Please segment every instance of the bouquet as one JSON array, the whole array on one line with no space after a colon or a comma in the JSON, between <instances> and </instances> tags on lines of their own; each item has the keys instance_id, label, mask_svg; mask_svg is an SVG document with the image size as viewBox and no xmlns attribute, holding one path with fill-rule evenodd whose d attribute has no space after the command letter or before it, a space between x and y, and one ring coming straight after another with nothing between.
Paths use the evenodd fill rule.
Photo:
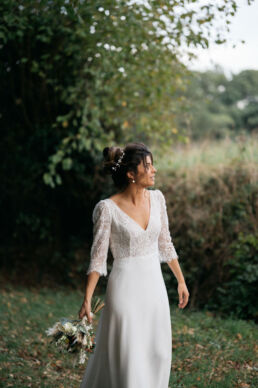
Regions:
<instances>
[{"instance_id":1,"label":"bouquet","mask_svg":"<svg viewBox=\"0 0 258 388\"><path fill-rule=\"evenodd\" d=\"M89 323L85 315L81 320L75 319L62 318L51 327L45 331L48 336L52 337L50 343L55 343L61 353L68 352L74 354L74 366L77 360L79 364L84 364L88 358L88 354L93 352L96 344L95 339L95 335L93 325L92 323ZM94 318L96 313L101 310L104 305L100 298L95 298L94 305L91 313L91 317Z\"/></svg>"}]
</instances>

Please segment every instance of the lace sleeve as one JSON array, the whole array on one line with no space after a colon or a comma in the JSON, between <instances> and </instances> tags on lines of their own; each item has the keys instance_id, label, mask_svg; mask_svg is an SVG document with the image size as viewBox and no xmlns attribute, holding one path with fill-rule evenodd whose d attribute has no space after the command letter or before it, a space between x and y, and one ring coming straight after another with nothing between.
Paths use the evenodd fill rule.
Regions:
<instances>
[{"instance_id":1,"label":"lace sleeve","mask_svg":"<svg viewBox=\"0 0 258 388\"><path fill-rule=\"evenodd\" d=\"M163 194L160 190L157 190L159 198L160 205L161 219L161 228L158 240L159 251L160 255L160 262L168 262L172 260L173 259L178 259L178 256L174 246L172 240L169 229L169 224L167 212L166 202L165 198Z\"/></svg>"},{"instance_id":2,"label":"lace sleeve","mask_svg":"<svg viewBox=\"0 0 258 388\"><path fill-rule=\"evenodd\" d=\"M93 241L90 254L90 263L86 275L93 271L97 272L101 275L107 276L107 258L109 245L109 241L111 226L111 219L109 209L107 204L102 200L96 204L92 214L93 226Z\"/></svg>"}]
</instances>

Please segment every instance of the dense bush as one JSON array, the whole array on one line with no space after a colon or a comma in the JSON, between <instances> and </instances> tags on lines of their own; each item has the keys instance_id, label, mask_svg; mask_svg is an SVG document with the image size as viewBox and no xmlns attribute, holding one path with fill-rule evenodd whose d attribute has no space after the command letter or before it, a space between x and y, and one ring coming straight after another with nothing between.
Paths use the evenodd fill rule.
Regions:
<instances>
[{"instance_id":1,"label":"dense bush","mask_svg":"<svg viewBox=\"0 0 258 388\"><path fill-rule=\"evenodd\" d=\"M255 288L258 279L257 232L258 227L257 174L255 167L246 167L235 165L213 173L208 170L206 174L190 179L174 175L165 179L172 184L163 188L168 202L168 210L172 235L180 256L180 262L184 271L190 294L190 308L207 308L216 310L229 315L234 314L242 318L257 318L257 299L255 293ZM165 267L165 277L171 299L177 298L176 294L175 281L171 277L170 269Z\"/></svg>"},{"instance_id":2,"label":"dense bush","mask_svg":"<svg viewBox=\"0 0 258 388\"><path fill-rule=\"evenodd\" d=\"M218 286L213 297L207 302L206 307L219 310L228 316L236 315L240 318L254 318L258 321L257 291L258 277L258 234L244 234L240 232L237 240L231 244L232 256L224 265L226 272L224 282Z\"/></svg>"}]
</instances>

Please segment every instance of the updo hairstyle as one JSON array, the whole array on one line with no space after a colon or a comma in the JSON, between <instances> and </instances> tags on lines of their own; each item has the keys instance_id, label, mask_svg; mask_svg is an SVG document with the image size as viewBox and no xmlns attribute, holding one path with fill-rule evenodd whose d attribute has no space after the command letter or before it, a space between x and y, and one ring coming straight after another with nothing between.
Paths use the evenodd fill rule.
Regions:
<instances>
[{"instance_id":1,"label":"updo hairstyle","mask_svg":"<svg viewBox=\"0 0 258 388\"><path fill-rule=\"evenodd\" d=\"M124 148L112 146L110 147L105 147L103 150L103 155L104 159L103 164L103 170L105 174L111 175L115 186L122 191L126 189L130 182L126 172L130 171L133 172L137 175L137 166L143 161L144 168L147 169L146 159L147 155L149 155L153 164L153 156L151 152L148 148L144 143L128 143ZM119 162L120 166L115 170L111 168L116 166L116 164L122 155L122 151L124 151L124 154L120 163Z\"/></svg>"}]
</instances>

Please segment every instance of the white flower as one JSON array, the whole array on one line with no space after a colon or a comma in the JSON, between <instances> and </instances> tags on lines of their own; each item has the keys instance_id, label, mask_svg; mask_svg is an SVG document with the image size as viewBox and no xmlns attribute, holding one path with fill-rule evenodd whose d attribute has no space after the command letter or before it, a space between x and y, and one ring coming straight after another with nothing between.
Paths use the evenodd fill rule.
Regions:
<instances>
[{"instance_id":1,"label":"white flower","mask_svg":"<svg viewBox=\"0 0 258 388\"><path fill-rule=\"evenodd\" d=\"M72 335L74 335L75 334L77 330L75 326L70 322L66 322L63 326L64 329L66 333L68 333Z\"/></svg>"},{"instance_id":2,"label":"white flower","mask_svg":"<svg viewBox=\"0 0 258 388\"><path fill-rule=\"evenodd\" d=\"M53 327L49 328L45 331L48 336L52 336L56 334L59 330L60 332L60 324L58 321Z\"/></svg>"},{"instance_id":3,"label":"white flower","mask_svg":"<svg viewBox=\"0 0 258 388\"><path fill-rule=\"evenodd\" d=\"M86 353L81 349L80 351L79 364L83 364L85 362L86 358Z\"/></svg>"},{"instance_id":4,"label":"white flower","mask_svg":"<svg viewBox=\"0 0 258 388\"><path fill-rule=\"evenodd\" d=\"M85 347L86 346L88 341L87 340L86 334L83 338L82 343Z\"/></svg>"}]
</instances>

